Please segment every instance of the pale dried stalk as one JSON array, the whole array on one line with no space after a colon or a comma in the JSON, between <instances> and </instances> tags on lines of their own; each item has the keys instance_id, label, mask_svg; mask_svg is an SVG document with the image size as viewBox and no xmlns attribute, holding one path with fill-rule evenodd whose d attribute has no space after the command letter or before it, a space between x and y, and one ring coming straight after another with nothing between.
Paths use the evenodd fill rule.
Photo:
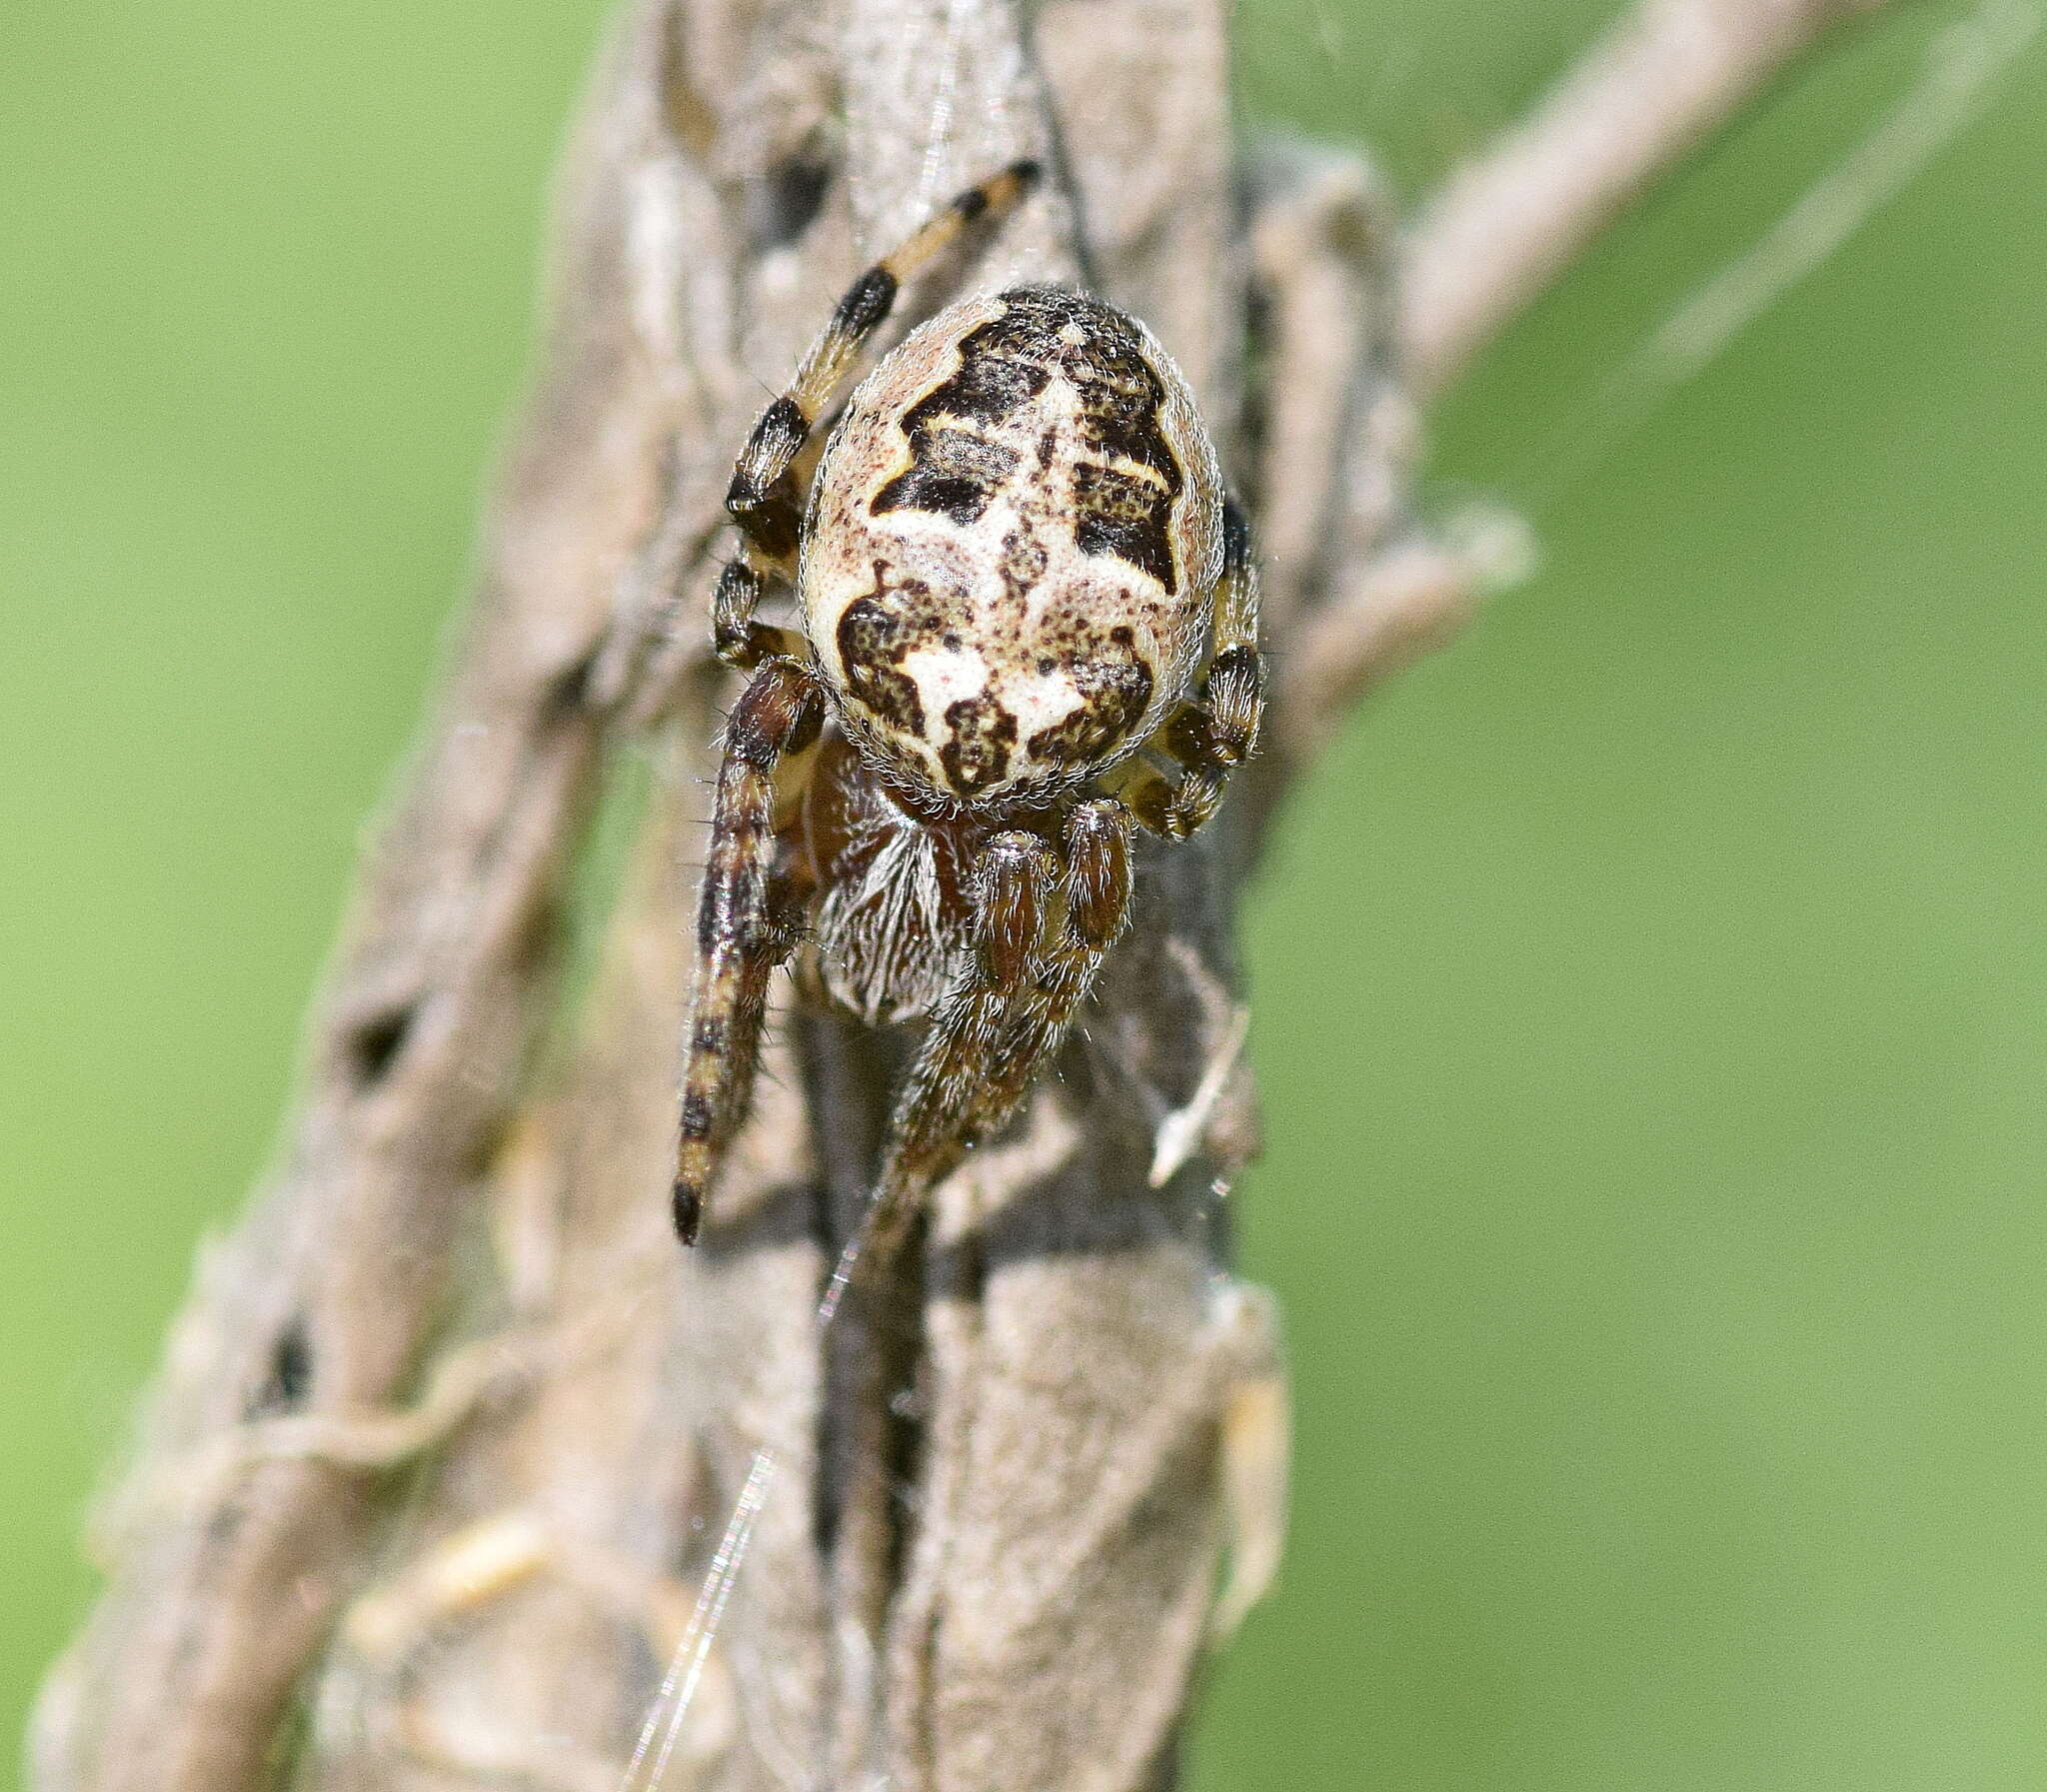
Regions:
<instances>
[{"instance_id":1,"label":"pale dried stalk","mask_svg":"<svg viewBox=\"0 0 2047 1792\"><path fill-rule=\"evenodd\" d=\"M1423 209L1412 230L1403 272L1399 337L1416 386L1430 391L1450 381L1508 320L1542 291L1625 206L1800 55L1845 22L1880 10L1888 0L1648 0L1631 12L1565 77L1529 118L1452 177Z\"/></svg>"},{"instance_id":2,"label":"pale dried stalk","mask_svg":"<svg viewBox=\"0 0 2047 1792\"><path fill-rule=\"evenodd\" d=\"M1232 191L1221 16L1204 0L1041 0L1026 32L1010 0L644 0L623 23L591 95L561 195L556 314L539 386L489 525L486 576L440 713L372 863L318 1015L290 1156L247 1222L206 1255L126 1483L102 1518L109 1591L44 1694L34 1746L41 1792L253 1792L278 1780L294 1695L311 1690L295 1777L328 1788L609 1787L687 1603L703 1539L763 1441L784 1466L672 1783L720 1789L885 1783L904 1792L1135 1792L1166 1787L1221 1546L1219 1431L1235 1390L1273 1370L1261 1301L1232 1282L1211 1189L1253 1146L1229 937L1235 891L1273 806L1360 689L1464 615L1499 546L1421 532L1408 515L1417 434L1393 347L1385 204L1355 163L1301 152L1266 158ZM783 1025L775 1069L703 1250L683 1264L661 1218L697 798L719 690L699 646L729 453L859 257L956 185L1024 152L1049 155L1062 178L1001 233L972 278L1082 278L1156 327L1201 393L1260 523L1277 685L1271 743L1210 841L1144 861L1141 927L1120 953L1088 1039L1019 1129L940 1190L917 1278L849 1312L821 1356L808 1310L863 1195L891 1063L877 1041L822 1019ZM1433 380L1463 361L1641 183L1847 6L1655 0L1545 112L1425 212L1405 277L1404 348ZM679 717L579 1043L535 1096L527 1070L549 1012L564 884L613 739L661 709ZM917 1456L891 1465L890 1378L915 1375ZM1703 20L1726 49L1678 83L1661 47ZM438 1334L505 1340L425 1372ZM1263 375L1246 398L1240 360L1252 308Z\"/></svg>"}]
</instances>

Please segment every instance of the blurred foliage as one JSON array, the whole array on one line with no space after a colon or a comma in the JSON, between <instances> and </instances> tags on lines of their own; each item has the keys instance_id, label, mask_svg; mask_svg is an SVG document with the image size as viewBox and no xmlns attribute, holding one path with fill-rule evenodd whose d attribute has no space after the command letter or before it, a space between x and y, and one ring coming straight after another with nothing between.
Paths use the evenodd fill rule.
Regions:
<instances>
[{"instance_id":1,"label":"blurred foliage","mask_svg":"<svg viewBox=\"0 0 2047 1792\"><path fill-rule=\"evenodd\" d=\"M2047 59L2034 54L1954 149L1701 378L1619 432L1598 398L1615 359L1898 101L1947 6L1908 10L1791 82L1607 242L1485 365L1439 423L1436 491L1488 490L1535 509L1547 569L1372 708L1298 804L1254 905L1251 945L1270 1148L1243 1192L1250 1269L1284 1294L1301 1406L1295 1537L1283 1590L1222 1665L1198 1745L1198 1788L1999 1790L2047 1783L2041 1526L2047 911L2042 846L2047 314L2038 292ZM300 1013L369 813L412 729L469 547L475 490L526 354L538 191L600 16L597 0L277 8L224 0L160 7L19 0L0 79L1 898L0 1110L10 1235L0 1266L0 1515L7 1535L0 1702L9 1725L90 1593L73 1537L207 1228L230 1216L274 1135ZM1246 0L1242 22L1248 112L1373 145L1409 192L1513 115L1611 10L1604 0Z\"/></svg>"}]
</instances>

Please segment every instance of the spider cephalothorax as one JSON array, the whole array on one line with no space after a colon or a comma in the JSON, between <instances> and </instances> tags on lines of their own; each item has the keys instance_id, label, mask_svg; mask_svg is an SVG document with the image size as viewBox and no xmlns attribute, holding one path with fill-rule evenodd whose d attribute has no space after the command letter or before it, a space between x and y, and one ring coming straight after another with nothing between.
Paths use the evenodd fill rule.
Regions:
<instances>
[{"instance_id":1,"label":"spider cephalothorax","mask_svg":"<svg viewBox=\"0 0 2047 1792\"><path fill-rule=\"evenodd\" d=\"M1260 705L1254 578L1243 524L1224 498L1215 452L1180 375L1147 329L1109 305L1073 292L1025 286L957 303L910 335L856 392L818 457L814 433L863 342L889 315L902 279L975 218L1011 206L1037 174L1022 163L964 193L893 256L862 275L741 454L728 501L742 543L713 600L717 652L752 678L730 720L699 915L699 963L686 1049L675 1215L691 1241L720 1151L746 1113L771 970L802 946L810 985L870 1021L926 1018L925 1036L893 1116L868 1231L883 1240L973 1140L1008 1119L1064 1035L1128 917L1131 826L1179 840L1205 823L1256 735ZM804 632L758 622L757 605L775 584L796 586Z\"/></svg>"}]
</instances>

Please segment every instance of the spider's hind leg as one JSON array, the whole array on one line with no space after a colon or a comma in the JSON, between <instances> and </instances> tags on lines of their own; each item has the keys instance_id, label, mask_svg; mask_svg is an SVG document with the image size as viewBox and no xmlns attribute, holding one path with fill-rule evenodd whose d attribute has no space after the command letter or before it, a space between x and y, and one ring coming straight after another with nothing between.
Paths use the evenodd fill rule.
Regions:
<instances>
[{"instance_id":1,"label":"spider's hind leg","mask_svg":"<svg viewBox=\"0 0 2047 1792\"><path fill-rule=\"evenodd\" d=\"M1008 211L1034 186L1040 171L1036 161L1019 161L961 193L890 254L862 273L841 298L829 322L807 351L787 391L764 411L738 461L725 504L743 535L742 553L721 579L714 603L714 648L727 663L747 671L771 654L802 652L788 632L756 623L753 614L772 576L794 579L806 499L802 460L817 424L843 385L863 347L893 311L902 284L980 218Z\"/></svg>"},{"instance_id":2,"label":"spider's hind leg","mask_svg":"<svg viewBox=\"0 0 2047 1792\"><path fill-rule=\"evenodd\" d=\"M1080 803L1068 818L1057 854L1031 834L1003 834L988 845L976 869L975 950L937 1010L892 1117L882 1170L859 1241L863 1258L889 1258L921 1201L974 1142L1007 1124L1064 1038L1107 953L1126 925L1130 897L1129 814L1111 798Z\"/></svg>"},{"instance_id":3,"label":"spider's hind leg","mask_svg":"<svg viewBox=\"0 0 2047 1792\"><path fill-rule=\"evenodd\" d=\"M749 1108L771 974L797 944L809 894L808 883L777 833L792 817L822 733L826 702L813 676L793 660L768 660L751 682L729 720L698 914L696 978L686 1028L677 1168L673 1189L674 1224L685 1245L693 1242L720 1158Z\"/></svg>"},{"instance_id":4,"label":"spider's hind leg","mask_svg":"<svg viewBox=\"0 0 2047 1792\"><path fill-rule=\"evenodd\" d=\"M1262 672L1258 649L1258 594L1255 564L1246 522L1234 501L1225 501L1223 513L1223 563L1214 598L1211 655L1199 698L1178 706L1148 744L1170 756L1183 770L1175 784L1137 758L1127 762L1107 779L1148 832L1182 841L1206 824L1217 810L1231 773L1249 757L1256 741L1262 714Z\"/></svg>"}]
</instances>

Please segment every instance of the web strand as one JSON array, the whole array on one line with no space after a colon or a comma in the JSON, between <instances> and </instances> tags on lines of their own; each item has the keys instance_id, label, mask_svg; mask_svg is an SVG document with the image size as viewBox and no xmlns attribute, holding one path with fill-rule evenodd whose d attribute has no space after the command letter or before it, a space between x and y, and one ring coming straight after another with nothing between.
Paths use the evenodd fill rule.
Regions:
<instances>
[{"instance_id":1,"label":"web strand","mask_svg":"<svg viewBox=\"0 0 2047 1792\"><path fill-rule=\"evenodd\" d=\"M2044 13L2036 0L1985 0L1932 38L1919 79L1870 131L1791 205L1760 237L1681 300L1589 400L1582 415L1540 459L1543 472L1516 483L1529 495L1525 508L1539 516L1672 393L1714 362L1738 335L1829 259L1988 110L1998 87L2040 35Z\"/></svg>"},{"instance_id":2,"label":"web strand","mask_svg":"<svg viewBox=\"0 0 2047 1792\"><path fill-rule=\"evenodd\" d=\"M919 215L928 214L936 203L945 172L946 153L952 142L960 72L961 18L967 0L947 0L940 70L927 126L916 201Z\"/></svg>"},{"instance_id":3,"label":"web strand","mask_svg":"<svg viewBox=\"0 0 2047 1792\"><path fill-rule=\"evenodd\" d=\"M727 1610L753 1538L756 1524L776 1478L777 1460L771 1447L758 1446L690 1619L648 1713L621 1785L621 1792L658 1792L701 1682L708 1656ZM815 1310L815 1324L821 1337L839 1310L867 1241L876 1207L871 1203L866 1218L842 1250Z\"/></svg>"},{"instance_id":4,"label":"web strand","mask_svg":"<svg viewBox=\"0 0 2047 1792\"><path fill-rule=\"evenodd\" d=\"M702 1676L706 1662L752 1540L756 1523L773 1482L777 1459L765 1445L757 1451L690 1620L646 1720L622 1784L622 1792L653 1792L661 1785ZM652 1752L652 1766L642 1777Z\"/></svg>"}]
</instances>

